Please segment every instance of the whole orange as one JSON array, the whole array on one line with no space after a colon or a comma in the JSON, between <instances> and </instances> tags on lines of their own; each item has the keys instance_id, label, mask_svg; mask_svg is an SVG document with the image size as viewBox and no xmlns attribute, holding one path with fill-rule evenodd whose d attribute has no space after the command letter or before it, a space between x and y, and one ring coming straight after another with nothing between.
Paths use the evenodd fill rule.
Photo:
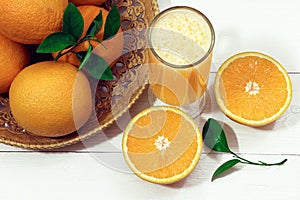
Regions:
<instances>
[{"instance_id":1,"label":"whole orange","mask_svg":"<svg viewBox=\"0 0 300 200\"><path fill-rule=\"evenodd\" d=\"M29 64L29 53L25 46L23 45L10 40L1 34L0 35L0 93L3 93L8 92L10 86L12 82L15 77L25 66Z\"/></svg>"},{"instance_id":2,"label":"whole orange","mask_svg":"<svg viewBox=\"0 0 300 200\"><path fill-rule=\"evenodd\" d=\"M69 2L71 2L76 5L99 5L103 4L106 0L69 0Z\"/></svg>"},{"instance_id":3,"label":"whole orange","mask_svg":"<svg viewBox=\"0 0 300 200\"><path fill-rule=\"evenodd\" d=\"M0 32L10 39L14 41L26 44L37 44L41 43L44 38L48 35L54 32L60 31L62 26L62 21L63 13L65 9L68 4L68 0L50 0L52 1L44 0L6 0L0 2L0 28L1 26Z\"/></svg>"},{"instance_id":4,"label":"whole orange","mask_svg":"<svg viewBox=\"0 0 300 200\"><path fill-rule=\"evenodd\" d=\"M18 124L28 131L36 135L51 137L63 136L73 132L80 128L89 118L92 108L91 88L90 87L89 82L83 73L77 70L77 68L70 64L64 62L44 61L32 65L26 68L16 77L11 86L9 93L10 104L12 113Z\"/></svg>"},{"instance_id":5,"label":"whole orange","mask_svg":"<svg viewBox=\"0 0 300 200\"><path fill-rule=\"evenodd\" d=\"M101 56L110 66L113 66L117 60L121 55L123 50L124 40L123 33L120 27L117 34L112 38L108 40L103 41L102 45L95 41L91 41L91 43L94 48L94 52ZM97 40L102 40L104 35L104 28L106 19L109 12L103 8L95 6L89 5L81 6L77 7L82 15L84 20L84 30L82 36L83 37L85 36L90 25L96 16L99 14L100 10L102 11L103 21L103 25L99 33L95 36ZM78 66L82 63L77 59L76 55L72 53L69 53L59 58L59 60L68 62L76 66ZM89 42L85 41L72 50L76 52L87 51L89 47ZM54 59L58 53L52 53Z\"/></svg>"}]
</instances>

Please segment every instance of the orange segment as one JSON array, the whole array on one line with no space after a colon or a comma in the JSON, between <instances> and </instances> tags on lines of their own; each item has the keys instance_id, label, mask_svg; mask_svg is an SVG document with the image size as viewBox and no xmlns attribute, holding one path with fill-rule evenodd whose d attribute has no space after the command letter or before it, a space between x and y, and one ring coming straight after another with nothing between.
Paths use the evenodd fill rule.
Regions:
<instances>
[{"instance_id":1,"label":"orange segment","mask_svg":"<svg viewBox=\"0 0 300 200\"><path fill-rule=\"evenodd\" d=\"M247 125L256 126L261 126L274 121L282 115L289 106L292 96L292 85L289 77L287 73L280 63L268 56L257 52L245 52L233 56L223 63L219 69L215 79L215 94L218 105L225 114L234 120Z\"/></svg>"},{"instance_id":2,"label":"orange segment","mask_svg":"<svg viewBox=\"0 0 300 200\"><path fill-rule=\"evenodd\" d=\"M124 133L122 146L124 157L129 166L134 173L141 178L151 182L163 184L169 184L180 180L189 174L194 168L199 160L202 147L202 142L200 130L194 120L177 108L169 107L152 107L145 110L134 117L127 127Z\"/></svg>"}]
</instances>

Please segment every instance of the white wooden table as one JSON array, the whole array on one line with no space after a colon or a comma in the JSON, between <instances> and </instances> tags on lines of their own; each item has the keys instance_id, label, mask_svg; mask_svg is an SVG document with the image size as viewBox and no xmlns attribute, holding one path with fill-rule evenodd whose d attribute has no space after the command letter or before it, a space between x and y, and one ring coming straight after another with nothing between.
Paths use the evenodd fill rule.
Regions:
<instances>
[{"instance_id":1,"label":"white wooden table","mask_svg":"<svg viewBox=\"0 0 300 200\"><path fill-rule=\"evenodd\" d=\"M187 5L198 9L210 18L215 28L217 38L214 54L214 64L211 70L210 84L208 90L210 92L211 100L202 116L203 120L212 117L225 123L230 147L235 151L252 160L262 160L268 162L276 162L287 158L288 160L283 166L265 167L238 165L228 173L214 182L209 182L213 172L223 162L230 159L230 155L211 152L205 147L200 162L189 177L171 186L164 186L152 184L139 179L129 171L123 159L120 147L121 143L122 131L127 122L124 116L119 122L119 128L115 124L109 130L86 141L72 146L56 150L44 152L31 151L0 144L0 199L6 200L15 199L42 200L49 199L70 199L74 200L91 199L197 199L203 200L220 198L225 199L251 199L276 200L287 199L296 200L300 199L300 132L300 91L300 64L299 60L300 52L300 1L296 0L196 0L159 0L160 10L177 5ZM260 51L273 57L282 63L289 72L293 85L293 99L290 107L284 115L274 123L262 128L253 128L241 125L232 121L223 115L215 103L212 91L212 85L215 73L218 67L227 57L242 51ZM142 98L133 109L132 113L144 105Z\"/></svg>"}]
</instances>

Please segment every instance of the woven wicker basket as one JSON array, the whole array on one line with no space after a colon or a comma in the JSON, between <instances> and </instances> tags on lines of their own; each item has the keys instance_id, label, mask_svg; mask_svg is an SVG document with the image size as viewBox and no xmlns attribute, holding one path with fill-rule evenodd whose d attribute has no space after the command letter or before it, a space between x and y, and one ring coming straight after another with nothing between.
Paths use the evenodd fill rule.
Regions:
<instances>
[{"instance_id":1,"label":"woven wicker basket","mask_svg":"<svg viewBox=\"0 0 300 200\"><path fill-rule=\"evenodd\" d=\"M97 82L95 94L95 120L91 120L79 131L63 137L55 138L40 137L31 134L18 125L11 114L9 106L9 98L5 95L0 95L0 142L11 145L25 148L36 149L49 149L62 147L79 142L97 133L101 130L108 127L134 104L144 90L147 78L147 69L142 65L148 61L148 51L146 47L147 42L145 31L125 31L133 29L139 30L139 27L147 28L149 24L154 17L159 12L156 0L108 0L104 6L109 9L113 3L116 3L120 11L122 20L122 28L125 33L126 40L124 49L127 53L123 55L112 69L116 80L112 81L103 81Z\"/></svg>"}]
</instances>

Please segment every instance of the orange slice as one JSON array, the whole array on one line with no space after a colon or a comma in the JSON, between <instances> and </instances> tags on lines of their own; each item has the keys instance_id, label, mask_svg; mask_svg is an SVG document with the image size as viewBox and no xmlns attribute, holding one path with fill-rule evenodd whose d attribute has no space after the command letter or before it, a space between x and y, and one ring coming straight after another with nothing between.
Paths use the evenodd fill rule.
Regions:
<instances>
[{"instance_id":1,"label":"orange slice","mask_svg":"<svg viewBox=\"0 0 300 200\"><path fill-rule=\"evenodd\" d=\"M202 147L202 141L200 129L192 118L177 108L171 107L150 107L143 111L133 118L124 132L122 144L123 154L126 161L131 170L138 176L143 179L153 183L164 184L171 184L184 178L189 174L190 174L197 164L200 158Z\"/></svg>"},{"instance_id":2,"label":"orange slice","mask_svg":"<svg viewBox=\"0 0 300 200\"><path fill-rule=\"evenodd\" d=\"M253 126L262 126L272 122L279 118L286 110L290 104L292 97L292 85L289 76L283 66L278 62L269 56L256 52L244 52L231 57L223 63L216 74L214 90L217 103L222 111L230 118L242 124Z\"/></svg>"}]
</instances>

